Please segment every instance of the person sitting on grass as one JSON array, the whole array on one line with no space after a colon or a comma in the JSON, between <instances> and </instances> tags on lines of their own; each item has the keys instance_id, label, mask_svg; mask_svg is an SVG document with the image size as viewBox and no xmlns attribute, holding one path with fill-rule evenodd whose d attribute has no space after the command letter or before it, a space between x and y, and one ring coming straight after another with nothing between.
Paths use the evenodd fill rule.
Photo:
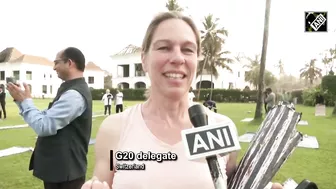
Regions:
<instances>
[{"instance_id":1,"label":"person sitting on grass","mask_svg":"<svg viewBox=\"0 0 336 189\"><path fill-rule=\"evenodd\" d=\"M206 99L206 101L204 101L203 105L211 110L214 109L214 112L217 113L217 111L216 102L212 100L210 100L210 96L211 95L207 94Z\"/></svg>"}]
</instances>

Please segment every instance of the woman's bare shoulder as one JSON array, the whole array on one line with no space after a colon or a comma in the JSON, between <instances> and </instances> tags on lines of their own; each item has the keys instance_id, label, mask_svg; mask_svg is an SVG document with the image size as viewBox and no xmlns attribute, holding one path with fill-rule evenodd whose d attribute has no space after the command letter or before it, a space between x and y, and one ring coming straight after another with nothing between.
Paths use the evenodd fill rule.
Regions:
<instances>
[{"instance_id":1,"label":"woman's bare shoulder","mask_svg":"<svg viewBox=\"0 0 336 189\"><path fill-rule=\"evenodd\" d=\"M125 127L125 124L131 115L129 114L131 113L133 108L136 108L134 107L129 107L131 108L127 109L123 112L115 114L113 114L104 119L100 127L98 132L97 137L102 137L107 139L105 140L119 140L119 139L124 127Z\"/></svg>"},{"instance_id":2,"label":"woman's bare shoulder","mask_svg":"<svg viewBox=\"0 0 336 189\"><path fill-rule=\"evenodd\" d=\"M104 119L101 124L100 129L101 130L107 131L109 130L113 130L117 128L119 124L118 124L121 120L121 115L119 114L113 114L109 116Z\"/></svg>"}]
</instances>

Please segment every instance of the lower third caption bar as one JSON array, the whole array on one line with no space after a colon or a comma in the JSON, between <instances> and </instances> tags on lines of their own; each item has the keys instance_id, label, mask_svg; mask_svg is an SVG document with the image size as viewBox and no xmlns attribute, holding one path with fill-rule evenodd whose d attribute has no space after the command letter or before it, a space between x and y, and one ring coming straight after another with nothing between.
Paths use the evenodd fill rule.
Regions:
<instances>
[{"instance_id":1,"label":"lower third caption bar","mask_svg":"<svg viewBox=\"0 0 336 189\"><path fill-rule=\"evenodd\" d=\"M114 154L112 149L110 152L110 170L114 170L114 168L117 170L143 170L147 169L145 163L139 164L135 163L131 163L135 160L140 161L155 161L159 163L161 163L164 161L175 161L178 159L177 154L171 152L163 153L155 153L148 151L147 153L142 151L138 153L135 153L131 151L118 151ZM117 161L123 161L123 163L117 163L114 167L113 161L115 159L113 158L114 156ZM129 163L124 163L126 161L131 162Z\"/></svg>"}]
</instances>

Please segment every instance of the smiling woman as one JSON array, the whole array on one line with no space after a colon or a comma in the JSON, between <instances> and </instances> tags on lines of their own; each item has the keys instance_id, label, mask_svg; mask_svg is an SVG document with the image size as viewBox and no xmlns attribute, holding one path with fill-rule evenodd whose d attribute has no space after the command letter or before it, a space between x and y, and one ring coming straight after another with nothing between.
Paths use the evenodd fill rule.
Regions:
<instances>
[{"instance_id":1,"label":"smiling woman","mask_svg":"<svg viewBox=\"0 0 336 189\"><path fill-rule=\"evenodd\" d=\"M194 23L191 19L176 12L164 12L154 18L148 27L142 46L142 63L144 71L148 73L151 83L147 101L129 108L122 113L111 115L103 121L96 138L95 152L96 156L95 161L94 177L83 185L82 189L106 189L110 188L117 189L136 189L140 188L153 189L184 189L188 188L199 189L213 189L214 185L211 176L206 159L202 158L195 161L190 161L185 154L180 131L194 127L189 118L188 110L190 106L188 95L190 87L196 72L198 55L200 55L200 38L199 33ZM138 154L144 152L158 155L171 153L176 154L175 161L164 161L160 163L156 161L145 161L141 158L132 161L119 159L117 160L112 152L122 152ZM236 167L237 152L233 152L219 159L225 182L227 178L231 176ZM213 112L205 108L210 123L230 122L236 132L236 127L230 118ZM116 170L116 166L121 164L138 165L145 163L146 171Z\"/></svg>"}]
</instances>

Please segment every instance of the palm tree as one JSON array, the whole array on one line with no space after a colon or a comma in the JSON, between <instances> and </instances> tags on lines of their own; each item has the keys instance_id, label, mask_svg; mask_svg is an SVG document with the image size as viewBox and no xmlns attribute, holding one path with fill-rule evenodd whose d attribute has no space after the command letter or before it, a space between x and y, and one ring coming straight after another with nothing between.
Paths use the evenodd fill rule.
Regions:
<instances>
[{"instance_id":1,"label":"palm tree","mask_svg":"<svg viewBox=\"0 0 336 189\"><path fill-rule=\"evenodd\" d=\"M254 59L253 59L249 57L245 58L249 61L249 64L243 66L251 70L253 70L255 68L260 66L260 55L256 54L258 55L255 55Z\"/></svg>"},{"instance_id":2,"label":"palm tree","mask_svg":"<svg viewBox=\"0 0 336 189\"><path fill-rule=\"evenodd\" d=\"M264 75L266 64L266 57L268 41L269 21L270 10L271 0L266 0L265 14L264 27L264 31L263 42L262 51L260 68L259 75L259 80L257 98L256 109L254 119L261 119L262 117L262 106L263 102L262 98L264 86Z\"/></svg>"},{"instance_id":3,"label":"palm tree","mask_svg":"<svg viewBox=\"0 0 336 189\"><path fill-rule=\"evenodd\" d=\"M173 11L182 12L185 10L178 4L177 0L168 0L168 2L166 3L166 7L169 11Z\"/></svg>"},{"instance_id":4,"label":"palm tree","mask_svg":"<svg viewBox=\"0 0 336 189\"><path fill-rule=\"evenodd\" d=\"M328 51L329 53L329 63L330 61L329 68L329 73L333 75L334 60L336 60L336 46L335 44L335 49L330 48Z\"/></svg>"},{"instance_id":5,"label":"palm tree","mask_svg":"<svg viewBox=\"0 0 336 189\"><path fill-rule=\"evenodd\" d=\"M303 67L300 71L300 78L303 78L307 80L311 86L312 86L315 80L322 77L322 69L316 67L316 59L312 59L311 61L310 59L310 63L305 64L304 69Z\"/></svg>"},{"instance_id":6,"label":"palm tree","mask_svg":"<svg viewBox=\"0 0 336 189\"><path fill-rule=\"evenodd\" d=\"M278 63L276 66L277 69L279 69L279 73L280 77L283 77L285 75L284 66L284 65L280 59Z\"/></svg>"},{"instance_id":7,"label":"palm tree","mask_svg":"<svg viewBox=\"0 0 336 189\"><path fill-rule=\"evenodd\" d=\"M209 62L208 66L204 68L210 75L211 81L212 84L213 82L213 77L215 77L217 79L219 75L217 67L218 68L223 68L232 72L232 70L228 64L232 63L235 61L232 59L227 57L223 57L223 55L231 53L228 51L220 51L221 43L214 43L215 48L211 49L215 51L209 53L213 55L212 57L209 57ZM214 85L211 86L210 95L210 101L212 98L212 96Z\"/></svg>"},{"instance_id":8,"label":"palm tree","mask_svg":"<svg viewBox=\"0 0 336 189\"><path fill-rule=\"evenodd\" d=\"M232 62L231 59L225 58L221 56L228 53L228 51L222 51L222 47L225 42L224 37L228 36L228 31L223 28L218 28L218 24L219 18L214 18L212 14L205 17L203 22L204 30L201 30L202 38L201 46L203 59L199 61L199 64L196 76L200 76L200 80L198 88L198 92L197 99L199 100L202 81L202 77L205 71L209 72L212 78L213 73L217 72L217 69L214 67L220 66L224 68L228 68L227 67L226 63ZM217 75L218 78L218 72Z\"/></svg>"},{"instance_id":9,"label":"palm tree","mask_svg":"<svg viewBox=\"0 0 336 189\"><path fill-rule=\"evenodd\" d=\"M332 59L327 57L327 55L325 55L322 60L322 64L323 63L325 67L326 75L327 75L329 71L330 71L332 70L328 70L331 68L328 69L329 66L328 66L332 60Z\"/></svg>"},{"instance_id":10,"label":"palm tree","mask_svg":"<svg viewBox=\"0 0 336 189\"><path fill-rule=\"evenodd\" d=\"M253 86L258 89L260 66L260 60L259 55L255 55L255 58L253 59L249 57L246 58L249 62L250 63L244 66L245 67L249 69L250 70L245 73L245 81L249 83ZM270 86L274 84L276 82L276 78L275 77L270 71L266 70L265 69L264 77L264 81L266 86Z\"/></svg>"}]
</instances>

